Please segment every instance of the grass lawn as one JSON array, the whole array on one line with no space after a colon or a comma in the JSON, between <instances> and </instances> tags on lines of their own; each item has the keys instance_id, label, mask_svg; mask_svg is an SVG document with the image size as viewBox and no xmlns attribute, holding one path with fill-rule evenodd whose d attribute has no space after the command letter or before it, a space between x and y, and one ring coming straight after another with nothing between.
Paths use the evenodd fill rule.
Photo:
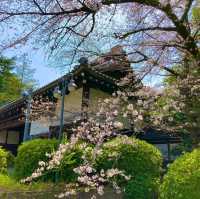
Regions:
<instances>
[{"instance_id":1,"label":"grass lawn","mask_svg":"<svg viewBox=\"0 0 200 199\"><path fill-rule=\"evenodd\" d=\"M47 189L51 186L53 185L49 183L34 183L30 185L28 185L22 184L18 182L14 179L8 175L4 174L0 174L0 191L4 190L5 191L21 191L19 190L24 191L33 190L33 191L35 190L40 191L46 189Z\"/></svg>"},{"instance_id":2,"label":"grass lawn","mask_svg":"<svg viewBox=\"0 0 200 199\"><path fill-rule=\"evenodd\" d=\"M8 175L0 174L0 198L3 199L52 199L56 199L55 194L57 194L63 192L65 185L62 183L57 184L49 183L34 183L30 185L27 185L21 184L9 176ZM118 194L114 194L113 190L111 189L106 189L105 192L106 194L102 196L97 196L98 199L114 199L112 198L118 199L122 199L122 195ZM76 198L85 199L91 198L93 194L92 192L90 193L86 193L80 192Z\"/></svg>"},{"instance_id":3,"label":"grass lawn","mask_svg":"<svg viewBox=\"0 0 200 199\"><path fill-rule=\"evenodd\" d=\"M15 191L16 190L26 190L26 186L25 185L21 185L21 184L17 182L9 176L5 174L0 174L0 192L6 191L9 190Z\"/></svg>"},{"instance_id":4,"label":"grass lawn","mask_svg":"<svg viewBox=\"0 0 200 199\"><path fill-rule=\"evenodd\" d=\"M63 185L59 185L55 186L55 184L51 183L33 183L29 185L22 184L18 182L14 179L8 175L4 174L0 174L0 198L3 199L11 198L20 199L36 198L40 199L45 198L51 199L54 198L54 195L59 192L60 188L64 186Z\"/></svg>"}]
</instances>

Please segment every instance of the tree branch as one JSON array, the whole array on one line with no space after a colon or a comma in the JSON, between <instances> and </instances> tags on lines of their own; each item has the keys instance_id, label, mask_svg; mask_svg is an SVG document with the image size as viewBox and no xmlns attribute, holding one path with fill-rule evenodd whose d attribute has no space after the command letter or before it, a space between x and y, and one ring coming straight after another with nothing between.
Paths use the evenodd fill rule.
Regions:
<instances>
[{"instance_id":1,"label":"tree branch","mask_svg":"<svg viewBox=\"0 0 200 199\"><path fill-rule=\"evenodd\" d=\"M45 13L44 12L40 6L37 2L36 0L33 0L33 2L41 12L41 13Z\"/></svg>"},{"instance_id":2,"label":"tree branch","mask_svg":"<svg viewBox=\"0 0 200 199\"><path fill-rule=\"evenodd\" d=\"M77 8L70 10L63 11L57 12L42 12L44 13L40 12L32 11L28 12L30 11L24 12L25 11L21 12L12 12L4 11L0 11L0 15L18 16L23 15L28 15L49 16L55 16L73 14L77 14L77 15L81 13L90 13L90 10L89 9L85 7L80 7L82 8Z\"/></svg>"},{"instance_id":3,"label":"tree branch","mask_svg":"<svg viewBox=\"0 0 200 199\"><path fill-rule=\"evenodd\" d=\"M180 21L182 21L182 22L186 20L187 22L188 20L188 14L194 0L187 0L186 3L185 9Z\"/></svg>"},{"instance_id":4,"label":"tree branch","mask_svg":"<svg viewBox=\"0 0 200 199\"><path fill-rule=\"evenodd\" d=\"M130 3L132 2L133 4L133 2L149 6L156 8L159 8L160 10L161 6L161 5L159 1L157 0L151 0L153 1L149 0L103 0L102 3L102 4L106 5L117 4Z\"/></svg>"},{"instance_id":5,"label":"tree branch","mask_svg":"<svg viewBox=\"0 0 200 199\"><path fill-rule=\"evenodd\" d=\"M162 31L176 31L176 28L174 27L150 27L146 28L142 28L137 30L131 31L121 35L115 34L116 37L120 39L124 39L133 34L140 33L138 32L153 31L157 30Z\"/></svg>"},{"instance_id":6,"label":"tree branch","mask_svg":"<svg viewBox=\"0 0 200 199\"><path fill-rule=\"evenodd\" d=\"M157 60L151 60L153 59L149 57L143 53L139 51L134 51L137 53L142 56L143 56L146 61L149 60L153 63L154 66L157 65L159 66L159 64ZM174 70L164 66L161 66L159 67L165 70L171 74L177 77L180 75L175 71Z\"/></svg>"},{"instance_id":7,"label":"tree branch","mask_svg":"<svg viewBox=\"0 0 200 199\"><path fill-rule=\"evenodd\" d=\"M61 10L61 11L65 12L64 8L62 7L58 0L56 0L56 1L58 5Z\"/></svg>"},{"instance_id":8,"label":"tree branch","mask_svg":"<svg viewBox=\"0 0 200 199\"><path fill-rule=\"evenodd\" d=\"M188 52L193 56L199 58L200 56L199 50L196 42L190 30L190 28L188 28L187 17L189 11L194 0L187 0L187 3L186 3L184 12L181 21L174 11L172 7L169 3L166 5L162 5L159 0L102 0L101 4L104 5L118 4L131 3L138 3L138 4L151 7L161 11L169 18L174 25L174 27L159 27L144 28L139 30L135 30L131 32L127 33L122 36L122 38L125 38L132 34L143 31L151 31L155 30L164 31L176 31L179 36L182 37L185 42L184 45ZM0 15L1 15L5 18L9 16L31 15L40 16L82 16L88 14L94 14L99 10L93 10L83 4L85 3L83 1L82 4L78 6L75 3L75 9L73 6L67 10L61 9L61 11L50 11L46 11L44 12L41 7L38 3L37 0L33 0L34 4L38 7L39 11L19 11L13 12L15 11L0 11ZM93 31L94 25L94 15L92 16L93 24L89 33ZM55 1L59 4L58 0ZM80 2L82 1L78 0L76 0ZM85 35L88 36L88 34Z\"/></svg>"}]
</instances>

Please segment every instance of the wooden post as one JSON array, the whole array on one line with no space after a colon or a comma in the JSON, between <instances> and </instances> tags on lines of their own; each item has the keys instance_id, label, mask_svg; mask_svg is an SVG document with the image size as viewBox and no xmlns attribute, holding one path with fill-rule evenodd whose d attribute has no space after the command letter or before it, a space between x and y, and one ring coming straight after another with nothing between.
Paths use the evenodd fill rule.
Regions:
<instances>
[{"instance_id":1,"label":"wooden post","mask_svg":"<svg viewBox=\"0 0 200 199\"><path fill-rule=\"evenodd\" d=\"M85 82L83 84L82 99L81 109L82 113L82 117L83 121L87 121L88 117L89 100L90 96L90 89L89 85Z\"/></svg>"},{"instance_id":2,"label":"wooden post","mask_svg":"<svg viewBox=\"0 0 200 199\"><path fill-rule=\"evenodd\" d=\"M5 143L7 146L8 134L8 130L6 130L6 134Z\"/></svg>"},{"instance_id":3,"label":"wooden post","mask_svg":"<svg viewBox=\"0 0 200 199\"><path fill-rule=\"evenodd\" d=\"M169 142L167 143L168 149L168 160L170 163L171 159L171 153L170 149L171 151L170 147L170 143Z\"/></svg>"}]
</instances>

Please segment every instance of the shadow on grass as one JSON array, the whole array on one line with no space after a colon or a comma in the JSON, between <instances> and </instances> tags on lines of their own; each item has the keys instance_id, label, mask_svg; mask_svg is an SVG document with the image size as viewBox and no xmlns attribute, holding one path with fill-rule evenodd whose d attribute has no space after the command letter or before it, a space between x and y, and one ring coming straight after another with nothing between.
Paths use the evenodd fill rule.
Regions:
<instances>
[{"instance_id":1,"label":"shadow on grass","mask_svg":"<svg viewBox=\"0 0 200 199\"><path fill-rule=\"evenodd\" d=\"M4 174L0 174L0 199L53 199L58 198L54 196L60 193L62 193L65 187L65 184L63 183L56 184L52 183L34 183L30 185L21 184L15 180L15 179L10 176ZM107 188L104 195L102 196L97 196L97 199L122 199L122 196L118 194L115 194L111 188ZM85 193L81 193L81 192L76 196L70 198L79 199L89 199L94 193L95 192Z\"/></svg>"},{"instance_id":2,"label":"shadow on grass","mask_svg":"<svg viewBox=\"0 0 200 199\"><path fill-rule=\"evenodd\" d=\"M30 192L32 191L16 192L5 192L1 194L0 193L0 198L3 199L54 199L58 198L54 195L58 194L57 189L54 193L53 189L52 191ZM107 190L103 196L96 195L96 198L99 199L122 199L122 196L118 194L113 193L113 191L109 190ZM92 197L93 193L91 192L89 193L79 193L77 196L69 197L71 199L89 199Z\"/></svg>"}]
</instances>

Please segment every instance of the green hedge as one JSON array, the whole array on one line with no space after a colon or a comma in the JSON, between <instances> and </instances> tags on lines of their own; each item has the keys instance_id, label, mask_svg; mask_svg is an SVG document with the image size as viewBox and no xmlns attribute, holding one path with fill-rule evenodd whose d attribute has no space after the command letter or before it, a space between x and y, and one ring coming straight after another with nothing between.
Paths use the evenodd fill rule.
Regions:
<instances>
[{"instance_id":1,"label":"green hedge","mask_svg":"<svg viewBox=\"0 0 200 199\"><path fill-rule=\"evenodd\" d=\"M8 168L12 167L13 169L14 161L14 156L11 152L7 151L4 149L0 147L0 173L7 173L8 169Z\"/></svg>"},{"instance_id":2,"label":"green hedge","mask_svg":"<svg viewBox=\"0 0 200 199\"><path fill-rule=\"evenodd\" d=\"M45 154L53 151L57 149L58 144L58 140L36 139L34 140L28 141L24 143L19 147L17 156L15 162L14 176L18 179L21 179L31 175L33 171L37 168L38 168L38 162L40 161L44 161L48 160L48 159ZM46 181L55 181L55 175L57 175L57 180L70 182L75 180L76 176L74 172L73 173L73 168L74 168L80 164L81 160L82 153L78 145L74 147L73 151L67 152L64 156L63 160L62 160L59 168L45 172L43 176L39 180Z\"/></svg>"},{"instance_id":3,"label":"green hedge","mask_svg":"<svg viewBox=\"0 0 200 199\"><path fill-rule=\"evenodd\" d=\"M18 149L18 153L16 158L15 161L14 175L17 179L21 179L31 175L33 171L37 168L38 168L38 162L41 161L47 161L48 159L45 154L53 151L56 150L56 149L58 145L58 141L53 139L52 140L46 139L33 139L35 140L28 141L23 143Z\"/></svg>"},{"instance_id":4,"label":"green hedge","mask_svg":"<svg viewBox=\"0 0 200 199\"><path fill-rule=\"evenodd\" d=\"M57 171L58 171L59 181L73 182L75 181L77 176L74 172L73 169L77 167L77 166L81 164L82 160L81 155L82 157L82 151L79 146L78 143L74 148L74 149L70 151L65 153L64 157L61 162L60 166Z\"/></svg>"},{"instance_id":5,"label":"green hedge","mask_svg":"<svg viewBox=\"0 0 200 199\"><path fill-rule=\"evenodd\" d=\"M3 149L0 147L0 173L6 173L7 172L8 162L7 160L8 156L8 152Z\"/></svg>"},{"instance_id":6,"label":"green hedge","mask_svg":"<svg viewBox=\"0 0 200 199\"><path fill-rule=\"evenodd\" d=\"M158 184L160 177L160 173L161 169L162 161L161 153L154 146L149 144L144 141L141 141L134 138L125 138L119 137L121 138L116 138L109 142L104 145L102 155L98 158L97 163L97 169L102 169L117 168L125 171L127 175L131 175L132 176L131 180L125 183L119 180L118 182L125 190L124 198L137 199L152 199L153 195L158 191Z\"/></svg>"},{"instance_id":7,"label":"green hedge","mask_svg":"<svg viewBox=\"0 0 200 199\"><path fill-rule=\"evenodd\" d=\"M160 189L160 198L163 199L199 199L200 197L200 149L197 149L190 153L187 153L177 159L171 164L167 173L164 177L164 179Z\"/></svg>"}]
</instances>

